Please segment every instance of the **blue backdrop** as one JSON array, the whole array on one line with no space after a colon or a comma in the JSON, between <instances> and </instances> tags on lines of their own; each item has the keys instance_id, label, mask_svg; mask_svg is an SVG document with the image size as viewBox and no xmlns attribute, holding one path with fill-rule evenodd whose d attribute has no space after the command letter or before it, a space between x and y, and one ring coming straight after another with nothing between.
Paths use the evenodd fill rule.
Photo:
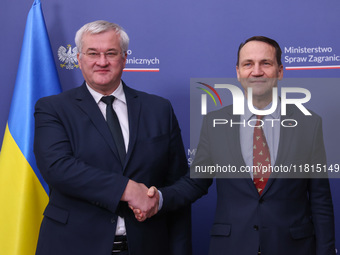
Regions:
<instances>
[{"instance_id":1,"label":"blue backdrop","mask_svg":"<svg viewBox=\"0 0 340 255\"><path fill-rule=\"evenodd\" d=\"M123 75L124 81L131 87L160 95L171 100L180 123L186 150L190 149L189 138L190 78L209 78L236 77L235 68L237 48L240 42L253 35L264 35L277 39L283 50L284 77L293 78L340 78L340 45L339 24L340 2L335 0L289 0L283 1L261 0L231 0L227 1L211 0L175 0L171 1L141 0L120 1L106 0L91 1L87 0L62 1L58 0L41 0L46 23L63 91L78 86L84 81L80 70L75 67L60 66L64 63L58 60L58 47L74 47L74 33L85 23L99 19L103 19L117 23L125 28L131 38L128 69ZM27 14L34 0L3 0L0 10L1 38L0 45L2 61L0 63L1 86L0 101L0 142L3 135L8 116L10 103L14 86ZM195 255L207 254L209 234L215 207L215 189L213 185L208 195L193 204L193 239ZM325 141L329 162L339 163L339 143L338 122L340 109L336 108L328 101L320 111L312 109L327 119L324 122ZM331 95L335 103L340 93L340 88L335 85L330 88L321 85L313 87L312 100L318 100L318 95L323 95L323 100ZM340 232L340 194L339 179L331 180L335 210L337 236ZM336 246L340 247L339 237Z\"/></svg>"}]
</instances>

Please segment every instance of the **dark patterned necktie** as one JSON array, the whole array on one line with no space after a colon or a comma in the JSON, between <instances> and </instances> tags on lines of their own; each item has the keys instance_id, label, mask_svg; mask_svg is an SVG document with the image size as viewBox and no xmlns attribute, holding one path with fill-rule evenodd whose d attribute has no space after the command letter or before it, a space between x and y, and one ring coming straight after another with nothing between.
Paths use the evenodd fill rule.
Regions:
<instances>
[{"instance_id":1,"label":"dark patterned necktie","mask_svg":"<svg viewBox=\"0 0 340 255\"><path fill-rule=\"evenodd\" d=\"M102 101L107 105L106 110L106 120L108 125L110 129L116 145L122 165L124 163L126 153L124 139L122 133L122 132L118 118L114 110L113 109L112 104L115 99L115 97L111 95L112 96L105 96L101 98L101 102Z\"/></svg>"},{"instance_id":2,"label":"dark patterned necktie","mask_svg":"<svg viewBox=\"0 0 340 255\"><path fill-rule=\"evenodd\" d=\"M259 194L261 195L264 189L270 175L270 170L271 160L269 148L262 128L261 120L264 116L256 116L257 118L256 126L254 127L253 144L253 164L254 168L253 175L253 180Z\"/></svg>"}]
</instances>

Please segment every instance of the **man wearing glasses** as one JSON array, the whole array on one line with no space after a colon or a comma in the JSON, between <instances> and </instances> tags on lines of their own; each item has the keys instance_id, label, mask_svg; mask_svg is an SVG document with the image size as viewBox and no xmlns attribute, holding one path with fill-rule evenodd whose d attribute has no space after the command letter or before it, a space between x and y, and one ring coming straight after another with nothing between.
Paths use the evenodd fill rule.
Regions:
<instances>
[{"instance_id":1,"label":"man wearing glasses","mask_svg":"<svg viewBox=\"0 0 340 255\"><path fill-rule=\"evenodd\" d=\"M97 21L84 25L77 33L75 39L78 51L78 62L85 80L82 86L57 95L41 99L37 102L35 112L35 152L37 164L51 191L41 227L36 255L60 255L91 254L102 255L117 254L144 255L191 254L191 238L190 207L166 214L160 214L142 223L138 221L130 208L138 208L147 215L153 215L162 205L162 194L156 191L157 195L151 198L147 197L148 187L153 186L161 187L170 185L187 172L187 165L179 126L171 105L167 100L135 90L125 85L121 78L126 61L129 38L120 26L104 21Z\"/></svg>"}]
</instances>

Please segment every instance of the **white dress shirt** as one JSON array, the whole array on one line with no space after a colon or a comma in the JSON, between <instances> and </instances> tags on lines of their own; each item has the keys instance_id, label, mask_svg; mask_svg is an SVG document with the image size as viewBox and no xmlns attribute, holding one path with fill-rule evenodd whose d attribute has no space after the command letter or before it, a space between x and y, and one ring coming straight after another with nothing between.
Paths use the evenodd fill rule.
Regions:
<instances>
[{"instance_id":1,"label":"white dress shirt","mask_svg":"<svg viewBox=\"0 0 340 255\"><path fill-rule=\"evenodd\" d=\"M254 128L256 116L250 112L247 105L247 101L245 101L245 114L240 116L240 122L246 125L240 125L240 139L242 155L247 166L253 166L253 138ZM267 115L263 117L264 124L262 127L269 148L271 159L271 165L274 167L277 156L280 134L280 117L281 109L280 100L278 100L277 109L271 114ZM272 104L269 104L264 110L270 109ZM253 120L250 125L247 124L249 120ZM254 173L250 172L251 177L253 178L253 174Z\"/></svg>"}]
</instances>

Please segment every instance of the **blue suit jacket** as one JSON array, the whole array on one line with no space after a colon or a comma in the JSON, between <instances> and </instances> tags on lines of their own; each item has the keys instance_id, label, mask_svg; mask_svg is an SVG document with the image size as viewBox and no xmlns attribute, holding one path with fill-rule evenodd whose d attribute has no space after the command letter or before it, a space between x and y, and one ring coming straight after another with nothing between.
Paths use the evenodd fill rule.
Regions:
<instances>
[{"instance_id":1,"label":"blue suit jacket","mask_svg":"<svg viewBox=\"0 0 340 255\"><path fill-rule=\"evenodd\" d=\"M263 255L326 255L335 254L333 206L327 174L299 174L298 178L285 178L298 176L278 172L272 174L261 196L257 192L249 173L232 173L231 175L217 176L226 178L216 178L217 196L217 204L214 222L211 230L210 255L222 254L235 255L255 255L260 247ZM299 109L290 105L287 109L287 115L281 119L288 119L283 124L288 125L289 119L295 119L298 123L297 127L282 127L280 131L280 138L277 158L275 166L306 165L310 166L317 164L326 165L326 158L322 133L321 118L315 114L311 116L304 116ZM233 116L231 106L208 114L204 119L199 143L191 172L198 166L235 166L238 171L245 163L241 153L239 125L219 125L212 127L213 119L233 119L234 123L240 120L239 116ZM212 182L212 179L192 179L185 177L172 186L162 189L164 200L164 210L170 210L193 201L205 193ZM179 197L175 195L179 193L183 195Z\"/></svg>"},{"instance_id":2,"label":"blue suit jacket","mask_svg":"<svg viewBox=\"0 0 340 255\"><path fill-rule=\"evenodd\" d=\"M160 214L139 224L125 202L119 202L129 178L149 186L153 185L159 187L169 185L186 173L188 169L179 126L170 103L165 99L134 90L124 85L128 111L130 140L125 163L121 164L112 136L106 122L95 101L84 84L82 86L57 95L40 99L36 104L35 115L35 139L34 148L37 164L50 189L49 202L44 213L36 254L47 255L81 255L85 254L110 255L115 237L117 214L125 218L130 254L146 255L173 254L191 254L191 240L190 207L168 214Z\"/></svg>"}]
</instances>

